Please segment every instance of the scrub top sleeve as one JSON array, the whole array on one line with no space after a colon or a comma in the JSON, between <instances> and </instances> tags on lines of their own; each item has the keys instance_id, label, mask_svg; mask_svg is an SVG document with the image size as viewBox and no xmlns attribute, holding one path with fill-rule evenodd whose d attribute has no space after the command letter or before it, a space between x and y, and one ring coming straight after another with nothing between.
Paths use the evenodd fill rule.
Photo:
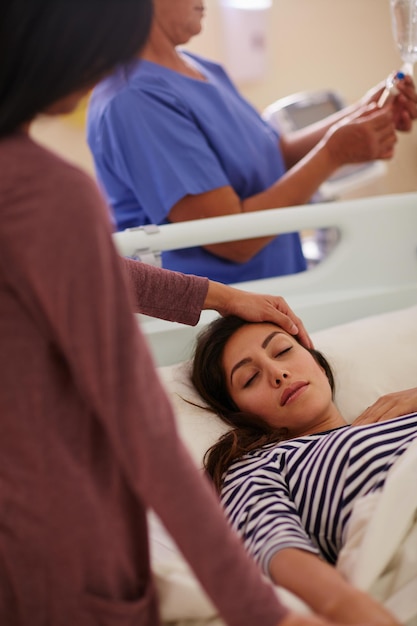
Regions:
<instances>
[{"instance_id":1,"label":"scrub top sleeve","mask_svg":"<svg viewBox=\"0 0 417 626\"><path fill-rule=\"evenodd\" d=\"M165 220L173 206L186 195L197 195L230 184L219 160L210 147L209 143L189 111L173 95L130 90L115 98L107 109L101 121L100 139L102 168L99 166L100 176L107 189L110 175L119 179L129 188L147 214L151 222L159 223Z\"/></svg>"}]
</instances>

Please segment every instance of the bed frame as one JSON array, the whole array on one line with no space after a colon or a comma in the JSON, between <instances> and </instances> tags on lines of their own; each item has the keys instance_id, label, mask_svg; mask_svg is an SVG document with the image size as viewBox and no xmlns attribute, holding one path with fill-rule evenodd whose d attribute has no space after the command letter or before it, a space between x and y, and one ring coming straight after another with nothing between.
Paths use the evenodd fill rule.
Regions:
<instances>
[{"instance_id":1,"label":"bed frame","mask_svg":"<svg viewBox=\"0 0 417 626\"><path fill-rule=\"evenodd\" d=\"M129 230L113 235L121 255L136 256L140 250L141 258L152 258L161 251L287 232L336 227L340 236L338 243L325 259L312 269L296 275L239 283L237 287L256 292L282 295L301 318L310 332L356 319L417 304L417 193L400 194L279 209ZM215 312L204 311L196 328L140 316L141 326L147 336L157 365L168 365L182 361L189 357L194 338L201 326L216 316Z\"/></svg>"}]
</instances>

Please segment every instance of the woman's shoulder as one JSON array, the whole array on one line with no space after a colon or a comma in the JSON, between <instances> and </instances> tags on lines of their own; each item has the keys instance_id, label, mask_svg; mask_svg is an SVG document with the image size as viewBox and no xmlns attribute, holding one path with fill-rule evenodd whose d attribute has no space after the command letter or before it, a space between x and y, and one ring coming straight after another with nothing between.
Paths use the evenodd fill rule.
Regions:
<instances>
[{"instance_id":1,"label":"woman's shoulder","mask_svg":"<svg viewBox=\"0 0 417 626\"><path fill-rule=\"evenodd\" d=\"M92 180L91 177L75 165L73 165L63 157L52 149L43 145L25 133L21 133L17 132L6 137L0 141L0 158L3 168L8 167L9 173L16 177L21 176L26 178L32 175L33 177L38 176L39 172L43 172L44 176L36 178L39 182L43 180L46 182L55 176L66 178L75 179L87 182Z\"/></svg>"},{"instance_id":2,"label":"woman's shoulder","mask_svg":"<svg viewBox=\"0 0 417 626\"><path fill-rule=\"evenodd\" d=\"M350 430L347 426L339 429L308 435L266 444L246 453L230 465L227 471L227 476L233 479L237 476L241 477L254 472L263 472L266 468L277 467L283 467L311 453L316 449L321 448L323 443L327 444L331 444L335 434L344 435Z\"/></svg>"},{"instance_id":3,"label":"woman's shoulder","mask_svg":"<svg viewBox=\"0 0 417 626\"><path fill-rule=\"evenodd\" d=\"M43 222L59 221L69 227L73 222L80 229L85 221L90 219L91 212L95 213L94 206L101 212L105 205L96 183L91 176L59 155L23 134L17 134L0 141L0 168L3 173L1 187L1 204L6 212L17 215L17 206L21 216L25 215L27 220L31 217L39 224Z\"/></svg>"},{"instance_id":4,"label":"woman's shoulder","mask_svg":"<svg viewBox=\"0 0 417 626\"><path fill-rule=\"evenodd\" d=\"M137 125L143 118L160 114L160 105L165 106L165 115L169 116L179 110L183 113L189 111L193 106L192 102L198 102L212 97L212 85L229 90L234 88L222 65L196 54L187 51L183 53L197 68L206 77L207 81L198 81L152 61L144 60L120 67L111 76L106 78L94 88L89 104L88 127L92 128L111 119L113 125L116 118L118 126L132 114Z\"/></svg>"},{"instance_id":5,"label":"woman's shoulder","mask_svg":"<svg viewBox=\"0 0 417 626\"><path fill-rule=\"evenodd\" d=\"M37 162L37 172L32 172L35 174L43 172L43 177L39 177L39 182L42 186L44 193L49 194L59 193L63 200L63 204L67 204L66 200L72 201L72 211L77 214L77 208L82 209L81 203L86 201L95 203L103 201L96 182L92 176L79 167L53 151L34 142L32 142L33 155Z\"/></svg>"},{"instance_id":6,"label":"woman's shoulder","mask_svg":"<svg viewBox=\"0 0 417 626\"><path fill-rule=\"evenodd\" d=\"M180 74L151 61L143 60L140 64L125 68L105 79L94 88L88 107L88 127L92 127L110 118L114 121L115 116L120 123L126 116L133 115L137 124L144 114L152 113L156 102L165 102L169 105L174 105L185 98L185 94L189 87Z\"/></svg>"},{"instance_id":7,"label":"woman's shoulder","mask_svg":"<svg viewBox=\"0 0 417 626\"><path fill-rule=\"evenodd\" d=\"M275 442L266 444L246 453L232 463L227 470L227 475L231 477L248 473L252 475L254 471L260 471L269 466L278 465L282 462L294 452L307 449L317 440L317 436L309 436Z\"/></svg>"}]
</instances>

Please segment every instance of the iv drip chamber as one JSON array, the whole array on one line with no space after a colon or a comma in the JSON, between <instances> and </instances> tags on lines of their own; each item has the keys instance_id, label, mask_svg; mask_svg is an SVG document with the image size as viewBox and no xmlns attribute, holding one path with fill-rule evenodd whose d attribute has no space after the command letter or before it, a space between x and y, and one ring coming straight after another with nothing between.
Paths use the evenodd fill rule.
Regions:
<instances>
[{"instance_id":1,"label":"iv drip chamber","mask_svg":"<svg viewBox=\"0 0 417 626\"><path fill-rule=\"evenodd\" d=\"M394 39L404 63L402 70L406 73L413 75L413 65L417 60L417 0L390 0L392 28Z\"/></svg>"}]
</instances>

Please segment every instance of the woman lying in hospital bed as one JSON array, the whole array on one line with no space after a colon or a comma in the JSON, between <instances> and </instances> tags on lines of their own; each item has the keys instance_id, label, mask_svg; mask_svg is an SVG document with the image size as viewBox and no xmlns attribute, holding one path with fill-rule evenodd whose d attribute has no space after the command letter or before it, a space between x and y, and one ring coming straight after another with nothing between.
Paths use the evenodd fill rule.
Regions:
<instances>
[{"instance_id":1,"label":"woman lying in hospital bed","mask_svg":"<svg viewBox=\"0 0 417 626\"><path fill-rule=\"evenodd\" d=\"M378 495L389 477L405 457L417 452L417 413L409 411L416 409L417 390L410 390L394 398L403 404L385 409L386 400L361 415L351 428L333 401L334 382L331 369L321 353L304 348L291 336L270 323L249 324L235 317L216 320L199 336L193 363L192 380L201 397L231 428L211 448L206 458L206 467L218 490L226 512L233 526L242 537L247 548L274 582L298 596L313 610L337 621L352 623L371 621L378 615L382 623L396 623L386 610L373 599L347 582L341 572L332 567L352 540L351 519L355 504ZM415 492L415 482L409 487ZM351 563L351 553L345 561ZM413 517L415 508L408 512Z\"/></svg>"},{"instance_id":2,"label":"woman lying in hospital bed","mask_svg":"<svg viewBox=\"0 0 417 626\"><path fill-rule=\"evenodd\" d=\"M319 352L306 350L295 339L272 324L248 324L234 317L214 321L198 339L191 377L201 397L227 424L227 430L206 456L206 466L214 481L231 522L267 575L277 584L301 598L308 607L337 621L350 623L371 622L380 611L380 623L397 623L383 607L382 600L402 624L417 615L415 603L417 543L411 520L416 516L415 480L417 461L417 397L415 389L386 397L354 422L351 429L333 400L333 377L329 365ZM364 547L368 560L371 548L371 564L358 569ZM393 313L382 317L392 318L392 336L399 332ZM377 603L368 595L355 587L367 588L382 604ZM415 327L416 309L407 317ZM400 361L403 345L400 340L396 348ZM396 561L394 573L391 558L394 552ZM389 370L391 350L386 350Z\"/></svg>"}]
</instances>

